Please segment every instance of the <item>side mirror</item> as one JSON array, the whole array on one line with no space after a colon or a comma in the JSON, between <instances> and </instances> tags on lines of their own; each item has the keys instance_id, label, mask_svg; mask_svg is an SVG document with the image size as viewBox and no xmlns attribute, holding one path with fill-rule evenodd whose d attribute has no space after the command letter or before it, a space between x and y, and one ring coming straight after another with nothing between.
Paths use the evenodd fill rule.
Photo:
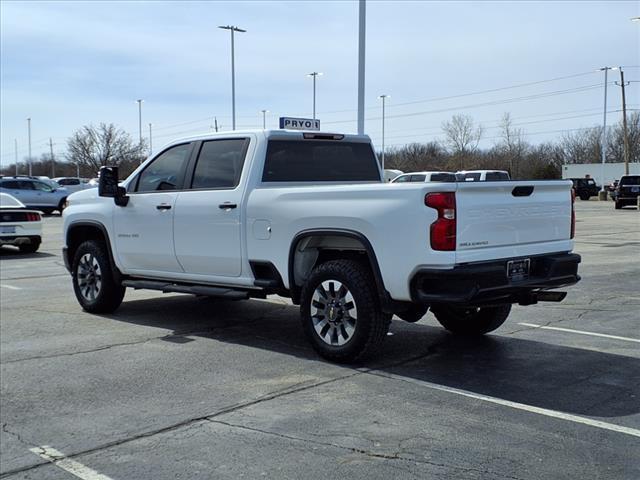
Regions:
<instances>
[{"instance_id":1,"label":"side mirror","mask_svg":"<svg viewBox=\"0 0 640 480\"><path fill-rule=\"evenodd\" d=\"M99 175L98 195L102 197L109 197L114 198L115 205L122 206L127 206L129 198L126 194L126 189L118 185L118 167L101 167Z\"/></svg>"}]
</instances>

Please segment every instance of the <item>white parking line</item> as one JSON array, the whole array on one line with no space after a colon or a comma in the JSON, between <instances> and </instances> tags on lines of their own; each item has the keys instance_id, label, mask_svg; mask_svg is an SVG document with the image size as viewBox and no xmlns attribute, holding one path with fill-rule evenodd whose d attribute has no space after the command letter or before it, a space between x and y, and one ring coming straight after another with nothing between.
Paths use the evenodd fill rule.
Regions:
<instances>
[{"instance_id":1,"label":"white parking line","mask_svg":"<svg viewBox=\"0 0 640 480\"><path fill-rule=\"evenodd\" d=\"M519 325L535 328L565 332L606 338L631 342L640 343L640 339L637 339L626 337L597 333L559 327L546 326L535 324L520 322Z\"/></svg>"},{"instance_id":2,"label":"white parking line","mask_svg":"<svg viewBox=\"0 0 640 480\"><path fill-rule=\"evenodd\" d=\"M63 453L47 445L39 447L31 448L30 451L77 477L84 480L113 480L109 477L99 473L92 469L74 460L65 457Z\"/></svg>"},{"instance_id":3,"label":"white parking line","mask_svg":"<svg viewBox=\"0 0 640 480\"><path fill-rule=\"evenodd\" d=\"M22 288L13 286L11 285L4 284L0 284L0 288L5 288L11 290L22 290Z\"/></svg>"},{"instance_id":4,"label":"white parking line","mask_svg":"<svg viewBox=\"0 0 640 480\"><path fill-rule=\"evenodd\" d=\"M593 427L625 434L637 437L640 437L640 430L600 421L580 416L511 401L485 395L473 393L468 391L441 385L404 376L392 374L383 371L371 370L368 373L383 377L390 378L411 383L431 389L441 391L512 408L585 425Z\"/></svg>"}]
</instances>

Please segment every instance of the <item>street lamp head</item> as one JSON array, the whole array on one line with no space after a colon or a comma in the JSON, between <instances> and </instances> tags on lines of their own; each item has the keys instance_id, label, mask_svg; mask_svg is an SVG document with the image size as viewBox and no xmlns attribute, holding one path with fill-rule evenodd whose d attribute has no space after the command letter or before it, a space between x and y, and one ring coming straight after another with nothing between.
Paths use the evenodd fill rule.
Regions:
<instances>
[{"instance_id":1,"label":"street lamp head","mask_svg":"<svg viewBox=\"0 0 640 480\"><path fill-rule=\"evenodd\" d=\"M388 95L385 94L381 95L376 98L381 99L391 98L391 96L389 95Z\"/></svg>"},{"instance_id":2,"label":"street lamp head","mask_svg":"<svg viewBox=\"0 0 640 480\"><path fill-rule=\"evenodd\" d=\"M143 99L139 99L135 101L138 103L142 103L145 101Z\"/></svg>"},{"instance_id":3,"label":"street lamp head","mask_svg":"<svg viewBox=\"0 0 640 480\"><path fill-rule=\"evenodd\" d=\"M640 17L632 17L629 19L633 22L640 22Z\"/></svg>"},{"instance_id":4,"label":"street lamp head","mask_svg":"<svg viewBox=\"0 0 640 480\"><path fill-rule=\"evenodd\" d=\"M259 112L263 113L270 113L270 111L268 110L264 109Z\"/></svg>"},{"instance_id":5,"label":"street lamp head","mask_svg":"<svg viewBox=\"0 0 640 480\"><path fill-rule=\"evenodd\" d=\"M228 30L232 30L236 32L246 32L246 30L232 25L228 25L226 26L218 26L218 28Z\"/></svg>"},{"instance_id":6,"label":"street lamp head","mask_svg":"<svg viewBox=\"0 0 640 480\"><path fill-rule=\"evenodd\" d=\"M620 68L618 67L614 67L607 66L600 68L594 71L600 71L613 70L617 70Z\"/></svg>"},{"instance_id":7,"label":"street lamp head","mask_svg":"<svg viewBox=\"0 0 640 480\"><path fill-rule=\"evenodd\" d=\"M307 77L312 77L321 76L324 74L321 72L312 72L308 74L307 73Z\"/></svg>"}]
</instances>

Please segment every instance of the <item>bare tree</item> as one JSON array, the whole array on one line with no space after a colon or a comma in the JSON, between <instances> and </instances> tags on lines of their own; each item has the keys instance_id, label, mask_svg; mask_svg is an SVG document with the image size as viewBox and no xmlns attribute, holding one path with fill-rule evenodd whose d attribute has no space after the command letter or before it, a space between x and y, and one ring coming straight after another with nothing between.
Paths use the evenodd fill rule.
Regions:
<instances>
[{"instance_id":1,"label":"bare tree","mask_svg":"<svg viewBox=\"0 0 640 480\"><path fill-rule=\"evenodd\" d=\"M512 178L518 178L519 165L527 148L527 145L524 139L524 131L519 128L515 128L510 113L506 112L503 115L500 126L501 129L502 141L501 149L507 157L509 165L509 173Z\"/></svg>"},{"instance_id":2,"label":"bare tree","mask_svg":"<svg viewBox=\"0 0 640 480\"><path fill-rule=\"evenodd\" d=\"M475 152L482 137L483 129L480 124L476 127L472 118L464 115L454 115L451 120L443 123L442 128L446 137L445 141L452 153L459 161L460 169L464 169L465 159Z\"/></svg>"},{"instance_id":3,"label":"bare tree","mask_svg":"<svg viewBox=\"0 0 640 480\"><path fill-rule=\"evenodd\" d=\"M134 143L129 134L112 124L101 123L96 128L92 125L85 126L75 132L67 142L67 160L74 164L78 164L84 171L88 170L93 175L97 174L101 166L119 166L127 170L131 170L140 163L144 156L146 148L145 144Z\"/></svg>"},{"instance_id":4,"label":"bare tree","mask_svg":"<svg viewBox=\"0 0 640 480\"><path fill-rule=\"evenodd\" d=\"M385 158L387 167L401 170L405 172L425 170L439 170L445 167L447 160L447 154L437 142L430 142L425 144L417 143L409 144L397 149L392 149L386 153Z\"/></svg>"}]
</instances>

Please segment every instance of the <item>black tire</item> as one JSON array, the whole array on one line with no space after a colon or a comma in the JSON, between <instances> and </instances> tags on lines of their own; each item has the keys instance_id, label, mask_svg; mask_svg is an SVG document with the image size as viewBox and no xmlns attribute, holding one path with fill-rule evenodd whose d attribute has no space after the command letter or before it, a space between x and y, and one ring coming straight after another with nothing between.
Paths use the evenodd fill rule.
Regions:
<instances>
[{"instance_id":1,"label":"black tire","mask_svg":"<svg viewBox=\"0 0 640 480\"><path fill-rule=\"evenodd\" d=\"M396 315L403 320L410 323L414 323L418 321L424 317L428 310L428 307L413 304L409 309L401 312L396 312Z\"/></svg>"},{"instance_id":2,"label":"black tire","mask_svg":"<svg viewBox=\"0 0 640 480\"><path fill-rule=\"evenodd\" d=\"M616 201L615 202L615 209L620 209L622 208L622 204L620 202Z\"/></svg>"},{"instance_id":3,"label":"black tire","mask_svg":"<svg viewBox=\"0 0 640 480\"><path fill-rule=\"evenodd\" d=\"M61 200L58 205L57 209L59 212L61 216L64 209L64 206L66 202L66 197L62 199Z\"/></svg>"},{"instance_id":4,"label":"black tire","mask_svg":"<svg viewBox=\"0 0 640 480\"><path fill-rule=\"evenodd\" d=\"M301 292L301 320L304 331L311 344L318 354L328 360L343 363L357 362L374 356L379 350L388 332L391 316L382 312L377 294L374 280L369 270L358 262L350 260L333 260L320 265L312 271Z\"/></svg>"},{"instance_id":5,"label":"black tire","mask_svg":"<svg viewBox=\"0 0 640 480\"><path fill-rule=\"evenodd\" d=\"M40 246L40 242L32 242L29 244L25 244L19 245L19 249L21 253L26 253L24 254L30 253L34 253L38 250Z\"/></svg>"},{"instance_id":6,"label":"black tire","mask_svg":"<svg viewBox=\"0 0 640 480\"><path fill-rule=\"evenodd\" d=\"M579 198L583 201L588 201L590 199L590 195L586 194L583 194L579 195Z\"/></svg>"},{"instance_id":7,"label":"black tire","mask_svg":"<svg viewBox=\"0 0 640 480\"><path fill-rule=\"evenodd\" d=\"M474 308L454 307L446 305L433 306L432 311L439 322L442 326L452 333L462 335L476 336L485 334L495 330L505 322L509 315L511 308L510 304L488 307Z\"/></svg>"},{"instance_id":8,"label":"black tire","mask_svg":"<svg viewBox=\"0 0 640 480\"><path fill-rule=\"evenodd\" d=\"M77 299L84 310L91 313L111 313L119 307L124 297L125 288L114 280L108 250L102 241L90 240L82 243L78 248L75 253L72 265L72 279L74 291Z\"/></svg>"}]
</instances>

